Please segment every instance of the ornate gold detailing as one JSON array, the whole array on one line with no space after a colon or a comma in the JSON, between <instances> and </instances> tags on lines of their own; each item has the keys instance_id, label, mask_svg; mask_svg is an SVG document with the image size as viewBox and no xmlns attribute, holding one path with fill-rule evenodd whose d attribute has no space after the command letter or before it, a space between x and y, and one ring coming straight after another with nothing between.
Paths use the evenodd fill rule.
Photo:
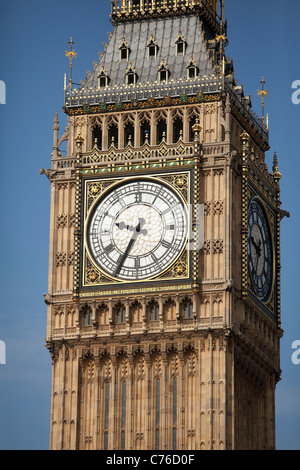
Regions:
<instances>
[{"instance_id":1,"label":"ornate gold detailing","mask_svg":"<svg viewBox=\"0 0 300 470\"><path fill-rule=\"evenodd\" d=\"M70 47L70 51L65 51L66 56L69 60L70 75L69 80L69 84L67 88L66 83L65 85L65 91L66 91L69 86L69 92L71 96L72 90L72 73L73 63L73 59L77 57L77 53L73 50L73 48L74 43L71 36L69 43Z\"/></svg>"},{"instance_id":2,"label":"ornate gold detailing","mask_svg":"<svg viewBox=\"0 0 300 470\"><path fill-rule=\"evenodd\" d=\"M164 106L180 106L183 104L181 98L167 96L161 99L159 98L149 97L142 101L133 100L133 101L122 103L122 110L127 111L141 109L139 110L154 108L160 108ZM79 102L77 107L66 107L65 110L66 114L72 116L79 116L89 114L94 114L116 112L116 104L105 104L107 103L93 104L88 106L84 106ZM209 103L222 100L222 96L214 94L203 94L199 92L194 96L187 96L184 104L186 105L197 104L201 102ZM152 86L150 82L149 87L153 86L153 95L155 92L155 82ZM137 84L134 89L138 88Z\"/></svg>"},{"instance_id":3,"label":"ornate gold detailing","mask_svg":"<svg viewBox=\"0 0 300 470\"><path fill-rule=\"evenodd\" d=\"M89 256L88 250L83 245L83 264L82 287L102 285L105 286L114 284L118 285L126 283L125 281L115 281L104 274L92 261ZM94 178L85 182L85 201L83 213L86 220L94 203L98 200L105 191L122 180L119 178ZM190 171L180 172L155 174L151 177L158 178L167 183L172 187L180 194L187 205L191 204L189 191L190 185ZM158 282L161 280L182 280L188 278L189 274L189 257L185 248L180 255L176 262L168 269L148 282ZM142 281L134 281L135 283Z\"/></svg>"},{"instance_id":4,"label":"ornate gold detailing","mask_svg":"<svg viewBox=\"0 0 300 470\"><path fill-rule=\"evenodd\" d=\"M76 146L79 153L81 153L83 144L84 143L84 139L79 133L78 135L75 139Z\"/></svg>"},{"instance_id":5,"label":"ornate gold detailing","mask_svg":"<svg viewBox=\"0 0 300 470\"><path fill-rule=\"evenodd\" d=\"M280 181L282 176L279 171L278 160L276 151L274 154L273 167L273 174L272 174L275 184L279 184L279 180Z\"/></svg>"},{"instance_id":6,"label":"ornate gold detailing","mask_svg":"<svg viewBox=\"0 0 300 470\"><path fill-rule=\"evenodd\" d=\"M104 151L100 150L95 147L89 152L82 154L81 160L83 165L89 165L93 164L129 162L139 160L147 160L155 158L159 159L164 158L162 159L179 156L188 156L194 154L194 146L190 143L185 143L180 140L174 144L168 144L163 141L158 145L153 146L146 142L142 147L135 148L130 144L124 149L117 149L113 147Z\"/></svg>"},{"instance_id":7,"label":"ornate gold detailing","mask_svg":"<svg viewBox=\"0 0 300 470\"><path fill-rule=\"evenodd\" d=\"M262 121L264 125L265 123L264 113L265 99L268 95L268 91L264 88L265 82L264 78L263 76L261 82L262 86L262 90L258 90L258 95L261 99L262 105Z\"/></svg>"},{"instance_id":8,"label":"ornate gold detailing","mask_svg":"<svg viewBox=\"0 0 300 470\"><path fill-rule=\"evenodd\" d=\"M111 15L113 24L131 19L159 18L167 16L191 13L196 13L205 18L216 33L219 31L219 21L216 1L208 0L187 0L183 1L171 0L152 0L148 2L134 2L123 0L112 0L112 11Z\"/></svg>"}]
</instances>

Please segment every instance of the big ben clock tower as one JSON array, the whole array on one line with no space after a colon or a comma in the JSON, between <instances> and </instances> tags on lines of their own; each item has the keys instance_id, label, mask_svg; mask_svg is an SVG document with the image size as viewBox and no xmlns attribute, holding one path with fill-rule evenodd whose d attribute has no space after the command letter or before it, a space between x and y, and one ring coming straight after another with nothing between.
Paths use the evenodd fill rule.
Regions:
<instances>
[{"instance_id":1,"label":"big ben clock tower","mask_svg":"<svg viewBox=\"0 0 300 470\"><path fill-rule=\"evenodd\" d=\"M44 170L51 183L51 203L49 289L45 299L48 306L47 343L53 365L50 448L88 450L184 450L275 449L275 388L280 376L280 223L282 216L277 155L270 171L265 162L265 152L270 149L266 122L254 115L250 98L236 82L232 60L226 58L227 28L223 18L223 3L216 0L113 0L111 18L114 28L100 60L78 89L74 88L71 77L65 92L64 110L68 119L67 131L59 138L59 121L55 115L52 169ZM60 146L65 139L68 143L66 157L61 157ZM70 68L76 54L70 40Z\"/></svg>"}]
</instances>

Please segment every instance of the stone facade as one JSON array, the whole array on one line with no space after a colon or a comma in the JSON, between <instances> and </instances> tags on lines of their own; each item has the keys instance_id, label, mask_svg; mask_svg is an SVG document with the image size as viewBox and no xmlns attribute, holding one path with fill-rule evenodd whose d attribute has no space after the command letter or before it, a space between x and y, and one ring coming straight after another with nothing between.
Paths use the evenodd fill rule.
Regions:
<instances>
[{"instance_id":1,"label":"stone facade","mask_svg":"<svg viewBox=\"0 0 300 470\"><path fill-rule=\"evenodd\" d=\"M182 97L172 97L124 104L121 111L111 104L104 111L90 107L66 108L68 125L64 135L59 139L59 122L55 116L52 169L43 171L51 182L51 205L49 287L45 300L48 306L47 345L52 357L53 371L50 449L202 450L275 449L275 387L280 375L279 352L280 328L279 223L282 215L280 210L278 166L270 173L265 164L266 144L254 133L237 111L231 94L221 89L219 93ZM107 176L125 179L129 176L153 174L154 168L159 178L185 171L190 172L192 185L187 190L192 201L204 205L204 243L201 250L192 254L185 273L174 270L158 282L127 285L102 281L96 269L83 268L84 233L84 195L82 180L89 177L103 185ZM256 300L247 271L247 256L245 252L245 212L254 188L268 202L275 254L273 293L265 306ZM59 148L64 139L68 141L67 157L62 157ZM146 132L140 132L146 122Z\"/></svg>"}]
</instances>

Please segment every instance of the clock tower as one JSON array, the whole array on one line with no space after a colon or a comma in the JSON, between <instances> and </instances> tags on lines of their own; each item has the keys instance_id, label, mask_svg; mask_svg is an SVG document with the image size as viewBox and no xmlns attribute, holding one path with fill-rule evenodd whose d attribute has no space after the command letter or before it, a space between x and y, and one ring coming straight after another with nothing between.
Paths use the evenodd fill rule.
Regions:
<instances>
[{"instance_id":1,"label":"clock tower","mask_svg":"<svg viewBox=\"0 0 300 470\"><path fill-rule=\"evenodd\" d=\"M79 88L74 87L71 74L65 89L64 111L69 119L65 133L60 137L57 113L54 122L54 139L51 169L43 170L51 182L49 288L45 300L48 309L47 344L53 363L50 449L107 450L199 450L275 449L275 388L280 376L280 222L285 213L281 209L277 155L270 171L266 165L265 152L269 150L268 125L252 111L251 99L236 82L233 63L226 55L227 26L223 19L223 3L216 0L113 0L111 17L113 31L103 53ZM70 60L70 73L75 55L72 39L67 55ZM61 156L60 145L67 140L67 156Z\"/></svg>"}]
</instances>

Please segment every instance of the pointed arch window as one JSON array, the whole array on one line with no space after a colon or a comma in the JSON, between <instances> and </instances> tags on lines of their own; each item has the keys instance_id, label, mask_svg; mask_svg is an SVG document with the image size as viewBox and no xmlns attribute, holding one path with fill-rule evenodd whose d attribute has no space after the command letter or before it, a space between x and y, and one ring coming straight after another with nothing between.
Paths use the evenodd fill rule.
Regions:
<instances>
[{"instance_id":1,"label":"pointed arch window","mask_svg":"<svg viewBox=\"0 0 300 470\"><path fill-rule=\"evenodd\" d=\"M120 305L116 307L116 323L119 324L124 324L126 320L126 308L122 305Z\"/></svg>"},{"instance_id":2,"label":"pointed arch window","mask_svg":"<svg viewBox=\"0 0 300 470\"><path fill-rule=\"evenodd\" d=\"M126 79L127 85L135 85L136 83L137 76L136 71L132 64L132 62L126 72Z\"/></svg>"},{"instance_id":3,"label":"pointed arch window","mask_svg":"<svg viewBox=\"0 0 300 470\"><path fill-rule=\"evenodd\" d=\"M142 121L140 129L140 141L141 145L144 145L145 143L149 143L149 140L151 132L151 128L150 124L148 120L143 120L145 121Z\"/></svg>"},{"instance_id":4,"label":"pointed arch window","mask_svg":"<svg viewBox=\"0 0 300 470\"><path fill-rule=\"evenodd\" d=\"M148 52L148 59L153 58L157 58L158 46L154 38L153 34L152 34L150 39L147 44Z\"/></svg>"},{"instance_id":5,"label":"pointed arch window","mask_svg":"<svg viewBox=\"0 0 300 470\"><path fill-rule=\"evenodd\" d=\"M195 79L198 75L198 69L194 60L191 57L191 59L188 63L186 67L187 69L187 78L191 80Z\"/></svg>"},{"instance_id":6,"label":"pointed arch window","mask_svg":"<svg viewBox=\"0 0 300 470\"><path fill-rule=\"evenodd\" d=\"M185 39L181 31L180 32L175 42L176 46L176 55L185 55L186 49L187 44Z\"/></svg>"},{"instance_id":7,"label":"pointed arch window","mask_svg":"<svg viewBox=\"0 0 300 470\"><path fill-rule=\"evenodd\" d=\"M159 319L159 307L158 303L154 302L150 304L150 321L158 321Z\"/></svg>"},{"instance_id":8,"label":"pointed arch window","mask_svg":"<svg viewBox=\"0 0 300 470\"><path fill-rule=\"evenodd\" d=\"M98 76L98 84L99 88L104 88L108 86L109 82L109 78L107 73L103 66L102 65L102 69L99 75Z\"/></svg>"},{"instance_id":9,"label":"pointed arch window","mask_svg":"<svg viewBox=\"0 0 300 470\"><path fill-rule=\"evenodd\" d=\"M168 82L169 74L168 66L167 65L163 58L163 60L160 65L158 69L159 79L159 81L163 83L164 82Z\"/></svg>"},{"instance_id":10,"label":"pointed arch window","mask_svg":"<svg viewBox=\"0 0 300 470\"><path fill-rule=\"evenodd\" d=\"M85 307L83 311L83 326L92 326L92 311L89 307Z\"/></svg>"},{"instance_id":11,"label":"pointed arch window","mask_svg":"<svg viewBox=\"0 0 300 470\"><path fill-rule=\"evenodd\" d=\"M119 45L120 55L120 61L126 60L127 61L128 61L130 52L130 49L128 44L125 39L124 37L123 40L120 46Z\"/></svg>"},{"instance_id":12,"label":"pointed arch window","mask_svg":"<svg viewBox=\"0 0 300 470\"><path fill-rule=\"evenodd\" d=\"M193 302L190 300L185 300L183 304L183 313L184 319L189 319L193 318Z\"/></svg>"},{"instance_id":13,"label":"pointed arch window","mask_svg":"<svg viewBox=\"0 0 300 470\"><path fill-rule=\"evenodd\" d=\"M135 133L135 128L134 123L130 122L129 122L125 125L124 130L124 147L126 147L128 145L134 145Z\"/></svg>"},{"instance_id":14,"label":"pointed arch window","mask_svg":"<svg viewBox=\"0 0 300 470\"><path fill-rule=\"evenodd\" d=\"M92 142L93 146L96 146L100 151L102 148L102 129L100 125L98 125L92 129Z\"/></svg>"},{"instance_id":15,"label":"pointed arch window","mask_svg":"<svg viewBox=\"0 0 300 470\"><path fill-rule=\"evenodd\" d=\"M176 118L173 122L173 143L180 141L178 140L183 138L183 121L181 117L176 117Z\"/></svg>"}]
</instances>

